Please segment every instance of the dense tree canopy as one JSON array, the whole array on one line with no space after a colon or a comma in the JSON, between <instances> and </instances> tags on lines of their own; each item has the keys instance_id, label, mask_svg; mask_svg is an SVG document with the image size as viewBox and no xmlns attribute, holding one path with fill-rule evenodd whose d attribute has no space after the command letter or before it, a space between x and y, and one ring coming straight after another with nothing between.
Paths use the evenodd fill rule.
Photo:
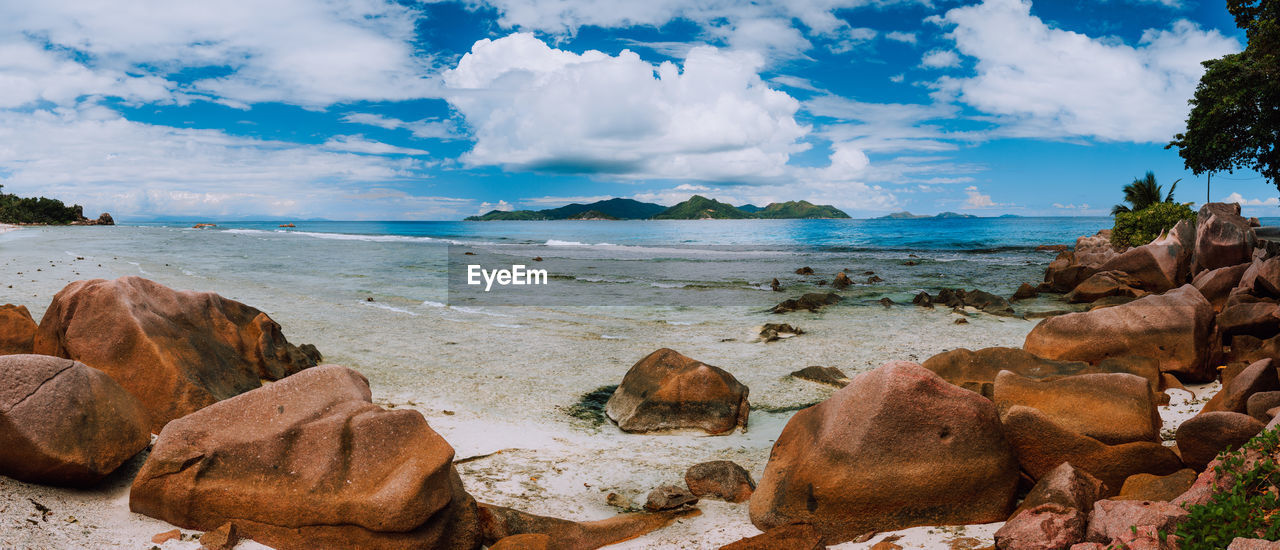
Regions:
<instances>
[{"instance_id":1,"label":"dense tree canopy","mask_svg":"<svg viewBox=\"0 0 1280 550\"><path fill-rule=\"evenodd\" d=\"M81 206L67 206L59 200L42 197L37 198L21 197L16 195L2 193L3 186L0 186L0 223L47 224L69 224L83 219Z\"/></svg>"},{"instance_id":2,"label":"dense tree canopy","mask_svg":"<svg viewBox=\"0 0 1280 550\"><path fill-rule=\"evenodd\" d=\"M1148 171L1144 178L1136 178L1123 188L1124 202L1128 205L1120 204L1115 205L1112 210L1113 215L1124 212L1138 211L1160 202L1172 203L1177 183L1182 180L1174 180L1167 195L1162 195L1162 186L1157 183L1154 172Z\"/></svg>"},{"instance_id":3,"label":"dense tree canopy","mask_svg":"<svg viewBox=\"0 0 1280 550\"><path fill-rule=\"evenodd\" d=\"M1176 136L1168 147L1177 147L1186 167L1196 174L1249 168L1257 171L1280 189L1280 56L1280 0L1228 0L1228 9L1241 29L1246 31L1249 46L1242 52L1203 62L1206 70L1190 103L1192 108L1188 118L1186 132Z\"/></svg>"}]
</instances>

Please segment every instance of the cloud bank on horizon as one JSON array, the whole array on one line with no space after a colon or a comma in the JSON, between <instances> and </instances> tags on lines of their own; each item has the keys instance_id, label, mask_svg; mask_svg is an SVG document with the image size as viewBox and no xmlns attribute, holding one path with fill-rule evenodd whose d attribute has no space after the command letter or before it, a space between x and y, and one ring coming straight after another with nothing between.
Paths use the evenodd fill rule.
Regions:
<instances>
[{"instance_id":1,"label":"cloud bank on horizon","mask_svg":"<svg viewBox=\"0 0 1280 550\"><path fill-rule=\"evenodd\" d=\"M1188 6L1175 0L1115 0L1104 4L999 0L960 3L923 0L709 0L694 2L671 0L470 0L415 3L386 0L173 2L151 0L115 6L53 0L0 7L0 183L8 192L59 197L124 220L163 217L384 219L456 219L489 209L538 208L616 196L672 204L699 193L737 204L803 199L867 216L894 210L1063 215L1104 215L1126 181L1150 169L1163 181L1184 178L1179 200L1197 200L1195 180L1163 145L1182 127L1204 60L1241 50L1243 38L1222 6ZM1237 173L1225 182L1215 179L1214 193L1263 215L1273 214L1275 190L1254 173Z\"/></svg>"}]
</instances>

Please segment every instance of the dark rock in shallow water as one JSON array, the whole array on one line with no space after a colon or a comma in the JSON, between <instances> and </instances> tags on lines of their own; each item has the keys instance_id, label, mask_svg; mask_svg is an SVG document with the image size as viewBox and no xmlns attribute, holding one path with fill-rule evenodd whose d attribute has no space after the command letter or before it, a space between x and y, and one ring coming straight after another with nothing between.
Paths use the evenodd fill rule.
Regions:
<instances>
[{"instance_id":1,"label":"dark rock in shallow water","mask_svg":"<svg viewBox=\"0 0 1280 550\"><path fill-rule=\"evenodd\" d=\"M933 309L934 307L932 297L926 292L921 291L913 298L912 303L917 306Z\"/></svg>"},{"instance_id":2,"label":"dark rock in shallow water","mask_svg":"<svg viewBox=\"0 0 1280 550\"><path fill-rule=\"evenodd\" d=\"M850 379L839 369L835 367L811 366L791 373L790 376L797 378L839 387L843 387L848 385Z\"/></svg>"},{"instance_id":3,"label":"dark rock in shallow water","mask_svg":"<svg viewBox=\"0 0 1280 550\"><path fill-rule=\"evenodd\" d=\"M760 341L769 342L773 342L781 339L785 339L804 334L804 331L788 324L778 323L766 323L762 328L759 334Z\"/></svg>"},{"instance_id":4,"label":"dark rock in shallow water","mask_svg":"<svg viewBox=\"0 0 1280 550\"><path fill-rule=\"evenodd\" d=\"M794 274L803 275L814 275L814 270L810 267L806 266L796 270Z\"/></svg>"},{"instance_id":5,"label":"dark rock in shallow water","mask_svg":"<svg viewBox=\"0 0 1280 550\"><path fill-rule=\"evenodd\" d=\"M843 289L853 284L845 272L842 271L837 273L832 283L832 286L837 289Z\"/></svg>"},{"instance_id":6,"label":"dark rock in shallow water","mask_svg":"<svg viewBox=\"0 0 1280 550\"><path fill-rule=\"evenodd\" d=\"M1036 288L1027 283L1022 283L1011 298L1012 301L1036 298L1038 295Z\"/></svg>"},{"instance_id":7,"label":"dark rock in shallow water","mask_svg":"<svg viewBox=\"0 0 1280 550\"><path fill-rule=\"evenodd\" d=\"M885 308L889 308L895 304L889 297L883 297L877 302Z\"/></svg>"},{"instance_id":8,"label":"dark rock in shallow water","mask_svg":"<svg viewBox=\"0 0 1280 550\"><path fill-rule=\"evenodd\" d=\"M835 293L807 293L796 299L789 299L784 301L771 309L771 313L786 313L801 310L806 310L811 312L815 312L827 305L838 303L843 299Z\"/></svg>"},{"instance_id":9,"label":"dark rock in shallow water","mask_svg":"<svg viewBox=\"0 0 1280 550\"><path fill-rule=\"evenodd\" d=\"M689 358L665 347L650 354L633 365L605 407L606 415L625 432L645 432L675 429L701 429L712 434L726 434L738 427L746 428L749 413L748 388L726 371Z\"/></svg>"},{"instance_id":10,"label":"dark rock in shallow water","mask_svg":"<svg viewBox=\"0 0 1280 550\"><path fill-rule=\"evenodd\" d=\"M873 284L881 282L885 281L884 280L878 276L873 275L867 279L866 284Z\"/></svg>"},{"instance_id":11,"label":"dark rock in shallow water","mask_svg":"<svg viewBox=\"0 0 1280 550\"><path fill-rule=\"evenodd\" d=\"M777 278L773 278L770 284L771 290L775 292L780 292L785 289L781 286L779 281Z\"/></svg>"}]
</instances>

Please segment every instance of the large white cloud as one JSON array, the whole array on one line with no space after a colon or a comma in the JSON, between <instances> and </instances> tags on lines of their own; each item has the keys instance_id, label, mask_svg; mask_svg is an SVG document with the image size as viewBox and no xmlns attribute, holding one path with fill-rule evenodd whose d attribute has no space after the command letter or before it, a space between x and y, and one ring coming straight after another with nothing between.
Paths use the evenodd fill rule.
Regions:
<instances>
[{"instance_id":1,"label":"large white cloud","mask_svg":"<svg viewBox=\"0 0 1280 550\"><path fill-rule=\"evenodd\" d=\"M788 94L772 89L757 75L764 62L760 55L701 47L691 49L682 66L667 62L654 66L627 49L614 57L595 50L579 54L552 48L530 34L518 33L495 40L481 39L453 68L444 73L448 100L465 118L477 143L462 159L472 165L498 165L511 169L611 174L631 178L666 178L752 182L783 175L790 155L805 148L799 141L809 130L793 119L800 104Z\"/></svg>"},{"instance_id":2,"label":"large white cloud","mask_svg":"<svg viewBox=\"0 0 1280 550\"><path fill-rule=\"evenodd\" d=\"M151 101L155 92L121 87L155 86L154 82L130 83L124 72L162 77L193 67L215 67L221 74L193 81L185 90L236 105L273 100L318 108L341 101L410 99L431 95L434 85L425 79L431 60L417 55L414 46L416 13L390 0L334 0L323 2L301 0L190 2L147 0L124 2L86 2L70 0L7 3L0 21L0 43L8 43L6 55L16 47L58 50L64 54L49 62L60 65L43 80L33 79L26 94L60 99L68 93L135 96ZM3 54L0 72L13 73L14 58ZM37 52L29 55L38 58L54 55ZM81 54L71 61L68 51Z\"/></svg>"},{"instance_id":3,"label":"large white cloud","mask_svg":"<svg viewBox=\"0 0 1280 550\"><path fill-rule=\"evenodd\" d=\"M415 157L419 151L390 148L362 138L343 137L316 146L238 137L216 130L174 128L128 121L109 109L84 104L78 109L38 110L30 113L0 110L0 182L7 191L26 196L49 196L84 205L88 214L107 210L124 219L160 214L232 217L253 216L371 216L382 219L407 216L411 212L431 212L435 219L453 217L472 208L471 202L437 197L416 197L402 191L375 199L364 193L371 185L385 187L417 176L428 161Z\"/></svg>"},{"instance_id":4,"label":"large white cloud","mask_svg":"<svg viewBox=\"0 0 1280 550\"><path fill-rule=\"evenodd\" d=\"M1031 3L1024 0L986 0L980 4L952 9L939 21L952 27L950 34L959 53L976 59L975 75L967 78L944 78L939 81L940 92L988 113L1000 115L1007 135L1041 137L1089 137L1114 141L1165 142L1182 128L1188 108L1187 104L1204 69L1199 62L1241 49L1237 41L1182 19L1166 30L1146 30L1136 48L1109 37L1096 38L1050 26L1030 13Z\"/></svg>"}]
</instances>

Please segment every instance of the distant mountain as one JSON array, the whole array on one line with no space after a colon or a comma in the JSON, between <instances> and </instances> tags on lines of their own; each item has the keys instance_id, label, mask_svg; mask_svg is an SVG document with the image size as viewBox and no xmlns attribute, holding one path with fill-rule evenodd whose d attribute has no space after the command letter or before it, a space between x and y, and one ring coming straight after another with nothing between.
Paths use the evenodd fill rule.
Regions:
<instances>
[{"instance_id":1,"label":"distant mountain","mask_svg":"<svg viewBox=\"0 0 1280 550\"><path fill-rule=\"evenodd\" d=\"M751 213L745 212L729 204L697 195L695 195L689 199L671 207L656 215L651 219L662 220L722 219L742 219L754 217Z\"/></svg>"},{"instance_id":2,"label":"distant mountain","mask_svg":"<svg viewBox=\"0 0 1280 550\"><path fill-rule=\"evenodd\" d=\"M570 219L584 212L593 211L618 219L648 219L665 210L664 206L652 203L647 203L625 198L613 198L588 204L573 203L562 207L539 211L547 215L549 219Z\"/></svg>"},{"instance_id":3,"label":"distant mountain","mask_svg":"<svg viewBox=\"0 0 1280 550\"><path fill-rule=\"evenodd\" d=\"M587 204L574 203L562 207L542 210L491 211L482 215L465 218L466 221L528 221L551 220L686 219L791 219L850 218L846 213L830 205L815 205L804 200L770 204L765 207L760 207L750 204L738 207L712 199L696 195L687 200L669 208L661 205L622 198L614 198Z\"/></svg>"},{"instance_id":4,"label":"distant mountain","mask_svg":"<svg viewBox=\"0 0 1280 550\"><path fill-rule=\"evenodd\" d=\"M617 220L620 218L600 212L596 210L588 210L565 219L572 220Z\"/></svg>"},{"instance_id":5,"label":"distant mountain","mask_svg":"<svg viewBox=\"0 0 1280 550\"><path fill-rule=\"evenodd\" d=\"M916 219L929 218L930 216L913 214L907 211L901 211L885 215L876 219Z\"/></svg>"},{"instance_id":6,"label":"distant mountain","mask_svg":"<svg viewBox=\"0 0 1280 550\"><path fill-rule=\"evenodd\" d=\"M906 211L901 211L882 216L875 219L964 219L977 218L977 216L969 214L963 214L947 211L933 216L921 215L916 215Z\"/></svg>"},{"instance_id":7,"label":"distant mountain","mask_svg":"<svg viewBox=\"0 0 1280 550\"><path fill-rule=\"evenodd\" d=\"M667 209L661 205L622 198L613 198L588 204L574 203L561 207L536 211L529 210L505 211L494 210L482 215L465 218L466 221L512 221L577 219L584 212L595 212L598 216L591 219L647 219Z\"/></svg>"},{"instance_id":8,"label":"distant mountain","mask_svg":"<svg viewBox=\"0 0 1280 550\"><path fill-rule=\"evenodd\" d=\"M480 216L471 216L464 219L466 221L532 221L547 220L551 219L540 211L522 210L510 211L493 210Z\"/></svg>"},{"instance_id":9,"label":"distant mountain","mask_svg":"<svg viewBox=\"0 0 1280 550\"><path fill-rule=\"evenodd\" d=\"M772 203L755 213L753 217L764 219L816 219L851 218L846 213L830 205L816 205L803 200L799 201L790 201L782 203Z\"/></svg>"}]
</instances>

